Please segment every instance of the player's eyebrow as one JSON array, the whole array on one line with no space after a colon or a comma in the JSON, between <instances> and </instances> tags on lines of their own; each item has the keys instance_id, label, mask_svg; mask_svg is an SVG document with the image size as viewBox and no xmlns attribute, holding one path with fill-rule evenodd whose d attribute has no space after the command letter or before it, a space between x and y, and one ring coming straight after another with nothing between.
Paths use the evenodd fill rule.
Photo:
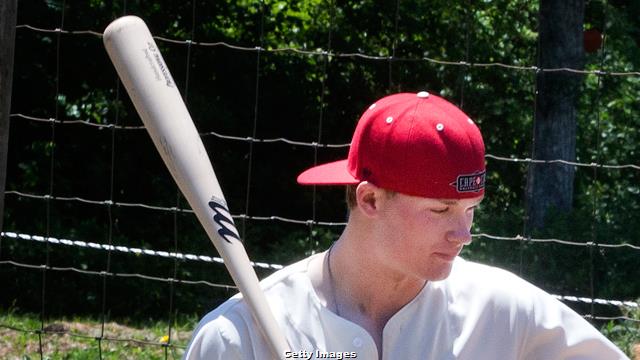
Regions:
<instances>
[{"instance_id":1,"label":"player's eyebrow","mask_svg":"<svg viewBox=\"0 0 640 360\"><path fill-rule=\"evenodd\" d=\"M443 204L448 205L456 205L458 202L458 200L444 199L439 199L438 201Z\"/></svg>"},{"instance_id":2,"label":"player's eyebrow","mask_svg":"<svg viewBox=\"0 0 640 360\"><path fill-rule=\"evenodd\" d=\"M437 199L439 202L445 205L450 205L448 206L456 205L458 202L458 200L454 199ZM482 198L479 198L476 204L480 204L484 198L484 196L480 197Z\"/></svg>"}]
</instances>

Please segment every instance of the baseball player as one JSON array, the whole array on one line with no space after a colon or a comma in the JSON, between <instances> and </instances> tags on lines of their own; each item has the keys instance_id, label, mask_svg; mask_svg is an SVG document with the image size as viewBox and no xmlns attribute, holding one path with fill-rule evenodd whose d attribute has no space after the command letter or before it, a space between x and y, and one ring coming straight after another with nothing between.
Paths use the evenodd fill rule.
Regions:
<instances>
[{"instance_id":1,"label":"baseball player","mask_svg":"<svg viewBox=\"0 0 640 360\"><path fill-rule=\"evenodd\" d=\"M300 174L298 182L305 185L346 185L349 209L348 223L339 239L325 252L311 256L271 275L261 283L271 308L291 347L291 351L281 355L282 359L462 359L475 360L492 359L628 359L625 355L579 315L537 287L504 270L464 260L458 256L462 248L470 242L474 210L483 199L485 184L485 150L481 133L473 121L458 108L442 98L426 92L392 94L371 104L360 119L352 139L348 159L314 167ZM202 319L185 354L185 359L268 359L272 356L241 296L237 294Z\"/></svg>"}]
</instances>

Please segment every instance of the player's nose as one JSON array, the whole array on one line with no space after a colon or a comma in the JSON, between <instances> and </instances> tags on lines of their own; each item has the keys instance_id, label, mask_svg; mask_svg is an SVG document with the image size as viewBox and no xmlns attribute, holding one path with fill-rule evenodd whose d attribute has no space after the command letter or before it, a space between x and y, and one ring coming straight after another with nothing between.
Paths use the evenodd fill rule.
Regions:
<instances>
[{"instance_id":1,"label":"player's nose","mask_svg":"<svg viewBox=\"0 0 640 360\"><path fill-rule=\"evenodd\" d=\"M447 241L458 244L462 246L467 245L471 242L472 238L471 234L470 227L467 222L460 220L455 223L453 228L447 232Z\"/></svg>"}]
</instances>

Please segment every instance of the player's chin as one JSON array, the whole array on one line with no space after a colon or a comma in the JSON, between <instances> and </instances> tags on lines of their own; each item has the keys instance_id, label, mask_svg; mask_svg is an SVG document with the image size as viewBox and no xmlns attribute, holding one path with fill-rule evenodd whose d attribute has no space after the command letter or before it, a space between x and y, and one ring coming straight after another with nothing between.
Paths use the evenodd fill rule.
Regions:
<instances>
[{"instance_id":1,"label":"player's chin","mask_svg":"<svg viewBox=\"0 0 640 360\"><path fill-rule=\"evenodd\" d=\"M445 272L441 272L435 275L431 280L432 281L437 281L444 280L449 277L449 276L451 272L451 268L450 268Z\"/></svg>"},{"instance_id":2,"label":"player's chin","mask_svg":"<svg viewBox=\"0 0 640 360\"><path fill-rule=\"evenodd\" d=\"M444 264L440 264L431 268L426 275L424 279L431 281L438 281L446 279L451 273L453 263L446 263Z\"/></svg>"}]
</instances>

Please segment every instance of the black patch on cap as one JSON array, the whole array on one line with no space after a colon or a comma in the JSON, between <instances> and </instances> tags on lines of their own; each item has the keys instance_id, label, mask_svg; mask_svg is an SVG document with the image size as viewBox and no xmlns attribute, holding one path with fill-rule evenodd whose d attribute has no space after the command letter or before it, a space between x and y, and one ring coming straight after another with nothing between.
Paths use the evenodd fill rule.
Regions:
<instances>
[{"instance_id":1,"label":"black patch on cap","mask_svg":"<svg viewBox=\"0 0 640 360\"><path fill-rule=\"evenodd\" d=\"M486 171L483 171L478 173L470 174L459 175L455 181L449 185L456 187L457 192L463 193L470 192L478 192L484 189L485 185Z\"/></svg>"}]
</instances>

